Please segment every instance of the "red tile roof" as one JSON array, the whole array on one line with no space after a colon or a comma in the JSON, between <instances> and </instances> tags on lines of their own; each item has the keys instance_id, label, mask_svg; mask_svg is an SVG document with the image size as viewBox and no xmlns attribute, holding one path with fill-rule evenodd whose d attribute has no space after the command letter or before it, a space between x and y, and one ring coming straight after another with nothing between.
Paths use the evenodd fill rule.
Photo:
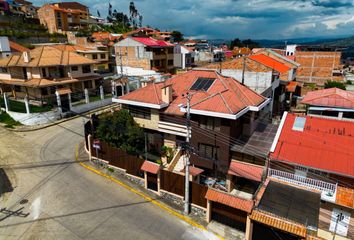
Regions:
<instances>
[{"instance_id":1,"label":"red tile roof","mask_svg":"<svg viewBox=\"0 0 354 240\"><path fill-rule=\"evenodd\" d=\"M196 167L190 166L189 168L189 172L193 177L198 175L202 173L203 171L204 173L204 170ZM185 172L185 168L184 168L180 171L184 173Z\"/></svg>"},{"instance_id":2,"label":"red tile roof","mask_svg":"<svg viewBox=\"0 0 354 240\"><path fill-rule=\"evenodd\" d=\"M228 173L230 175L241 177L252 180L256 181L261 182L263 171L263 167L247 163L236 161L231 161Z\"/></svg>"},{"instance_id":3,"label":"red tile roof","mask_svg":"<svg viewBox=\"0 0 354 240\"><path fill-rule=\"evenodd\" d=\"M307 116L303 131L292 130L296 116L293 114L287 114L285 121L275 148L271 155L271 159L274 160L307 167L341 175L352 177L354 176L354 122L329 119Z\"/></svg>"},{"instance_id":4,"label":"red tile roof","mask_svg":"<svg viewBox=\"0 0 354 240\"><path fill-rule=\"evenodd\" d=\"M186 104L186 98L181 95L188 93L189 92L193 94L191 101L191 110L197 110L210 111L212 112L230 114L235 114L249 106L258 106L266 100L265 98L243 85L233 78L223 76L215 71L207 70L193 70L178 75L162 83L151 83L146 86L121 97L119 99L127 100L144 103L163 105L161 88L167 85L172 85L173 93L173 100L164 111L165 113L182 115L179 105L182 104ZM198 78L211 78L215 79L214 82L207 91L199 91L189 90Z\"/></svg>"},{"instance_id":5,"label":"red tile roof","mask_svg":"<svg viewBox=\"0 0 354 240\"><path fill-rule=\"evenodd\" d=\"M141 43L147 46L152 47L170 47L174 46L174 45L165 41L159 40L153 39L155 38L147 37L132 37L132 39Z\"/></svg>"},{"instance_id":6,"label":"red tile roof","mask_svg":"<svg viewBox=\"0 0 354 240\"><path fill-rule=\"evenodd\" d=\"M97 41L109 40L110 41L118 40L121 36L115 36L109 32L95 32L93 33L92 34L92 38L93 38Z\"/></svg>"},{"instance_id":7,"label":"red tile roof","mask_svg":"<svg viewBox=\"0 0 354 240\"><path fill-rule=\"evenodd\" d=\"M146 160L142 165L141 168L142 171L145 171L153 174L157 174L158 173L160 169L160 165L157 164Z\"/></svg>"},{"instance_id":8,"label":"red tile roof","mask_svg":"<svg viewBox=\"0 0 354 240\"><path fill-rule=\"evenodd\" d=\"M22 53L21 52L29 51L31 50L15 42L11 41L9 41L10 47L12 52L18 52Z\"/></svg>"},{"instance_id":9,"label":"red tile roof","mask_svg":"<svg viewBox=\"0 0 354 240\"><path fill-rule=\"evenodd\" d=\"M292 92L292 93L296 91L296 87L298 86L298 83L293 81L291 82L289 82L286 87L286 89L288 92Z\"/></svg>"},{"instance_id":10,"label":"red tile roof","mask_svg":"<svg viewBox=\"0 0 354 240\"><path fill-rule=\"evenodd\" d=\"M251 213L254 203L252 200L248 200L244 199L231 195L227 193L212 189L208 189L205 198L211 201L220 203L246 212Z\"/></svg>"},{"instance_id":11,"label":"red tile roof","mask_svg":"<svg viewBox=\"0 0 354 240\"><path fill-rule=\"evenodd\" d=\"M354 93L340 89L336 88L328 88L330 89L325 89L321 90L313 91L307 93L301 103L317 106L331 107L350 108L354 108Z\"/></svg>"},{"instance_id":12,"label":"red tile roof","mask_svg":"<svg viewBox=\"0 0 354 240\"><path fill-rule=\"evenodd\" d=\"M270 57L263 54L258 54L260 55L254 55L250 56L250 58L267 66L277 71L277 72L282 73L286 72L290 70L290 67L289 67L282 63Z\"/></svg>"}]
</instances>

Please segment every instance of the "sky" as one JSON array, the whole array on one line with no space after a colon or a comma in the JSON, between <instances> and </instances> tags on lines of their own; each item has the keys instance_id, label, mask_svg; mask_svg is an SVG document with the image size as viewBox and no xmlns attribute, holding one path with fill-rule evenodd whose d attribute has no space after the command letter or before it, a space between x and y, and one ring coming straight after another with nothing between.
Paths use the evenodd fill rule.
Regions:
<instances>
[{"instance_id":1,"label":"sky","mask_svg":"<svg viewBox=\"0 0 354 240\"><path fill-rule=\"evenodd\" d=\"M354 35L354 0L135 0L134 2L138 10L143 16L143 24L158 28L161 30L180 30L185 36L198 38L219 39L247 38L256 39L280 39L312 37L324 37L347 36ZM98 9L102 16L106 16L108 11L108 0L81 0L80 2L89 6L90 12L95 16ZM111 0L114 9L128 13L130 0ZM40 6L45 1L39 0L32 1Z\"/></svg>"}]
</instances>

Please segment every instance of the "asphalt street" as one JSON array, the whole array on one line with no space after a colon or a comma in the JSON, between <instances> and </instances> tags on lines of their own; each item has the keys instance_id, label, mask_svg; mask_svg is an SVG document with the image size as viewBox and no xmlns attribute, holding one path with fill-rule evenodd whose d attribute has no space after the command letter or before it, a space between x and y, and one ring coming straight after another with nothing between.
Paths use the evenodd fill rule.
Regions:
<instances>
[{"instance_id":1,"label":"asphalt street","mask_svg":"<svg viewBox=\"0 0 354 240\"><path fill-rule=\"evenodd\" d=\"M75 160L75 148L83 139L83 121L80 117L48 128L31 132L17 133L0 127L0 167L4 170L1 174L2 179L0 197L0 239L63 239L67 240L74 239L135 239L218 239L212 234L193 227L132 192L80 166Z\"/></svg>"}]
</instances>

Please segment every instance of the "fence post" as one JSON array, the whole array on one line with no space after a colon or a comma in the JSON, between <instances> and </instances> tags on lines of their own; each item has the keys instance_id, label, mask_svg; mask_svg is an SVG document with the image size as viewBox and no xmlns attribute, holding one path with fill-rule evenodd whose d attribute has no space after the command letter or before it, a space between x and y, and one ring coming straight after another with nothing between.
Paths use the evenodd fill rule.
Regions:
<instances>
[{"instance_id":1,"label":"fence post","mask_svg":"<svg viewBox=\"0 0 354 240\"><path fill-rule=\"evenodd\" d=\"M72 110L72 106L71 93L68 93L69 109L71 111Z\"/></svg>"},{"instance_id":2,"label":"fence post","mask_svg":"<svg viewBox=\"0 0 354 240\"><path fill-rule=\"evenodd\" d=\"M29 102L27 94L24 99L25 106L27 115L31 114L30 113Z\"/></svg>"},{"instance_id":3,"label":"fence post","mask_svg":"<svg viewBox=\"0 0 354 240\"><path fill-rule=\"evenodd\" d=\"M88 104L89 102L89 96L88 89L86 88L84 89L85 99L85 103Z\"/></svg>"},{"instance_id":4,"label":"fence post","mask_svg":"<svg viewBox=\"0 0 354 240\"><path fill-rule=\"evenodd\" d=\"M100 96L101 100L104 100L104 90L102 85L100 85Z\"/></svg>"},{"instance_id":5,"label":"fence post","mask_svg":"<svg viewBox=\"0 0 354 240\"><path fill-rule=\"evenodd\" d=\"M7 97L7 93L5 91L3 95L4 95L5 110L7 113L9 110L9 105Z\"/></svg>"},{"instance_id":6,"label":"fence post","mask_svg":"<svg viewBox=\"0 0 354 240\"><path fill-rule=\"evenodd\" d=\"M59 114L62 115L62 109L61 102L60 93L59 95L58 91L55 92L56 95L58 107Z\"/></svg>"}]
</instances>

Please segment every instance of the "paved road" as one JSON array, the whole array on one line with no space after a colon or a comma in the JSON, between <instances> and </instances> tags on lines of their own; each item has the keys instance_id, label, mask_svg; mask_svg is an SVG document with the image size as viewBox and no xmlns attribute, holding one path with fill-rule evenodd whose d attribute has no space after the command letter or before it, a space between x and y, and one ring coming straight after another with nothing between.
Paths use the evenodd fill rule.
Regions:
<instances>
[{"instance_id":1,"label":"paved road","mask_svg":"<svg viewBox=\"0 0 354 240\"><path fill-rule=\"evenodd\" d=\"M16 133L0 128L0 164L4 169L13 187L13 191L0 195L0 208L6 208L0 215L0 239L66 239L135 239L217 239L211 234L194 228L133 193L83 168L74 161L75 146L83 140L82 132L83 122L80 118L45 129L26 133Z\"/></svg>"}]
</instances>

